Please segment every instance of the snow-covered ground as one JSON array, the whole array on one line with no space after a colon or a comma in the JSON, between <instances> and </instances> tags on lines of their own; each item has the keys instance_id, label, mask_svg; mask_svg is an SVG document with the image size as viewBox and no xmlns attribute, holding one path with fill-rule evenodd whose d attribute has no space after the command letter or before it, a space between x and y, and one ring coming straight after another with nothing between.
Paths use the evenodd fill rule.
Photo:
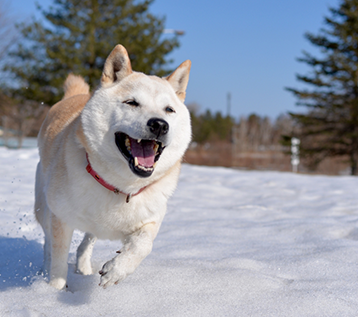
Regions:
<instances>
[{"instance_id":1,"label":"snow-covered ground","mask_svg":"<svg viewBox=\"0 0 358 317\"><path fill-rule=\"evenodd\" d=\"M135 272L119 285L104 290L98 286L99 275L81 276L74 273L75 250L82 237L81 232L75 232L69 259L68 291L58 291L50 287L38 273L42 264L43 234L32 213L35 166L38 160L37 150L8 150L0 147L0 316L210 316L357 316L358 310L358 178L297 175L289 173L245 171L184 165L177 190L169 205L168 212L151 253ZM120 249L120 242L98 241L94 251L93 264L96 271Z\"/></svg>"}]
</instances>

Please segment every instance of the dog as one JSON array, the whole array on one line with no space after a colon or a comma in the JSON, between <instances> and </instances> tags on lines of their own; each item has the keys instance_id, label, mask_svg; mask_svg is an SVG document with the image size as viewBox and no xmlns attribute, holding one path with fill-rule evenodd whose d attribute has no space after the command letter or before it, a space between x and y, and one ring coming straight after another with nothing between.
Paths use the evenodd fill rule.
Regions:
<instances>
[{"instance_id":1,"label":"dog","mask_svg":"<svg viewBox=\"0 0 358 317\"><path fill-rule=\"evenodd\" d=\"M86 275L92 274L91 257L96 238L122 241L122 246L114 258L105 263L100 271L100 286L106 288L121 281L131 274L151 251L153 243L166 212L168 198L172 195L177 185L182 158L191 140L190 114L184 102L191 64L190 60L184 61L169 77L161 78L133 71L127 51L122 45L117 45L106 59L99 88L90 96L88 84L81 77L70 74L64 84L65 97L50 109L39 132L38 143L40 159L37 167L35 189L35 214L44 231L44 271L49 275L49 284L58 289L66 288L68 268L68 255L74 228L86 233L77 250L76 272Z\"/></svg>"}]
</instances>

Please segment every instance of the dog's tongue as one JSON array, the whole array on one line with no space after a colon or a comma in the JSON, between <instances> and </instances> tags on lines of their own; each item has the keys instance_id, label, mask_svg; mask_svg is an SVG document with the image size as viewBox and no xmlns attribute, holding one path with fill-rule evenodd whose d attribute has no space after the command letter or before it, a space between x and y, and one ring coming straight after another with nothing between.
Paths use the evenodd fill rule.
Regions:
<instances>
[{"instance_id":1,"label":"dog's tongue","mask_svg":"<svg viewBox=\"0 0 358 317\"><path fill-rule=\"evenodd\" d=\"M151 167L154 165L155 153L153 148L155 144L154 145L154 141L146 140L142 140L139 144L136 140L132 139L131 140L131 150L133 157L137 157L139 165L146 167Z\"/></svg>"}]
</instances>

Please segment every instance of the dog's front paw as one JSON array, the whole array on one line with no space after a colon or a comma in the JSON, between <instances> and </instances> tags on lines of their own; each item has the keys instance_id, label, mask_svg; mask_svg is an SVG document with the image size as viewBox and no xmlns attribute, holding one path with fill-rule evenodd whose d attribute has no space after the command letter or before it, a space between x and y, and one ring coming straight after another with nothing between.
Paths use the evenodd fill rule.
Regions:
<instances>
[{"instance_id":1,"label":"dog's front paw","mask_svg":"<svg viewBox=\"0 0 358 317\"><path fill-rule=\"evenodd\" d=\"M76 266L76 271L74 271L78 274L86 275L90 275L94 273L93 272L90 260L88 260L78 259Z\"/></svg>"},{"instance_id":2,"label":"dog's front paw","mask_svg":"<svg viewBox=\"0 0 358 317\"><path fill-rule=\"evenodd\" d=\"M114 258L103 265L102 270L98 272L101 276L101 278L99 286L102 286L104 289L115 284L117 284L121 281L125 279L127 275L117 262L118 262L117 258Z\"/></svg>"},{"instance_id":3,"label":"dog's front paw","mask_svg":"<svg viewBox=\"0 0 358 317\"><path fill-rule=\"evenodd\" d=\"M66 280L62 278L52 278L49 283L51 286L59 290L67 289L66 288Z\"/></svg>"}]
</instances>

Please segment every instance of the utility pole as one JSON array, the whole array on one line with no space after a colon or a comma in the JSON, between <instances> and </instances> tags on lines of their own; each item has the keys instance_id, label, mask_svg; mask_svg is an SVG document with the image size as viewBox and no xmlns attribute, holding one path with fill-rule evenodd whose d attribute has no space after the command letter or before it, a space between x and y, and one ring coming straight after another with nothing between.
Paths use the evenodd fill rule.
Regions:
<instances>
[{"instance_id":1,"label":"utility pole","mask_svg":"<svg viewBox=\"0 0 358 317\"><path fill-rule=\"evenodd\" d=\"M230 138L231 144L231 166L235 166L236 147L236 132L237 134L236 128L234 123L231 129L231 134ZM230 118L231 112L231 94L229 91L227 94L227 117Z\"/></svg>"},{"instance_id":2,"label":"utility pole","mask_svg":"<svg viewBox=\"0 0 358 317\"><path fill-rule=\"evenodd\" d=\"M227 94L227 114L228 118L230 116L231 108L231 94L229 91Z\"/></svg>"}]
</instances>

